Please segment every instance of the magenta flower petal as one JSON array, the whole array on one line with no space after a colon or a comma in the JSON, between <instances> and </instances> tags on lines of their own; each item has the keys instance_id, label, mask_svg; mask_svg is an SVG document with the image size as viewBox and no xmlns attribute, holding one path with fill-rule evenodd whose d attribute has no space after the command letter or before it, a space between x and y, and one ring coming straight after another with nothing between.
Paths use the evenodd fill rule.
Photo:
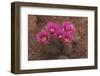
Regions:
<instances>
[{"instance_id":1,"label":"magenta flower petal","mask_svg":"<svg viewBox=\"0 0 100 76\"><path fill-rule=\"evenodd\" d=\"M37 42L41 43L42 44L49 44L50 39L50 35L49 32L43 31L40 32L36 34L36 38Z\"/></svg>"},{"instance_id":2,"label":"magenta flower petal","mask_svg":"<svg viewBox=\"0 0 100 76\"><path fill-rule=\"evenodd\" d=\"M76 29L74 25L71 21L64 21L63 25L64 31L67 31L65 32L69 31L73 33L73 35L76 31Z\"/></svg>"},{"instance_id":3,"label":"magenta flower petal","mask_svg":"<svg viewBox=\"0 0 100 76\"><path fill-rule=\"evenodd\" d=\"M62 26L59 26L59 27L55 33L54 36L56 39L62 39L63 35L63 31L64 33Z\"/></svg>"},{"instance_id":4,"label":"magenta flower petal","mask_svg":"<svg viewBox=\"0 0 100 76\"><path fill-rule=\"evenodd\" d=\"M48 22L46 28L46 30L53 34L57 31L59 24L57 24L53 22Z\"/></svg>"},{"instance_id":5,"label":"magenta flower petal","mask_svg":"<svg viewBox=\"0 0 100 76\"><path fill-rule=\"evenodd\" d=\"M70 31L68 32L64 32L63 35L63 42L66 43L71 43L73 39L73 35Z\"/></svg>"}]
</instances>

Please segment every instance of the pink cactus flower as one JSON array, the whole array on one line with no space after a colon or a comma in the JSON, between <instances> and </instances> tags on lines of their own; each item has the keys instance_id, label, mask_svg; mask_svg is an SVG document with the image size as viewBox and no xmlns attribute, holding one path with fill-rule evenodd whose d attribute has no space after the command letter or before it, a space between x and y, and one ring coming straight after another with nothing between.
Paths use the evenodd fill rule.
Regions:
<instances>
[{"instance_id":1,"label":"pink cactus flower","mask_svg":"<svg viewBox=\"0 0 100 76\"><path fill-rule=\"evenodd\" d=\"M59 27L55 33L54 36L56 39L62 39L64 31L63 30L62 26L59 26Z\"/></svg>"},{"instance_id":2,"label":"pink cactus flower","mask_svg":"<svg viewBox=\"0 0 100 76\"><path fill-rule=\"evenodd\" d=\"M73 23L69 21L64 21L63 25L64 31L68 32L69 30L73 35L76 31L76 29Z\"/></svg>"},{"instance_id":3,"label":"pink cactus flower","mask_svg":"<svg viewBox=\"0 0 100 76\"><path fill-rule=\"evenodd\" d=\"M63 35L63 42L66 43L71 43L73 39L73 35L70 31L68 32L64 32Z\"/></svg>"},{"instance_id":4,"label":"pink cactus flower","mask_svg":"<svg viewBox=\"0 0 100 76\"><path fill-rule=\"evenodd\" d=\"M59 25L53 22L48 22L46 28L46 30L53 34L57 31Z\"/></svg>"},{"instance_id":5,"label":"pink cactus flower","mask_svg":"<svg viewBox=\"0 0 100 76\"><path fill-rule=\"evenodd\" d=\"M71 43L73 40L74 35L76 31L76 29L73 23L69 21L64 21L63 26L59 24L52 22L48 22L46 26L42 28L42 31L36 34L36 37L35 37L38 43L45 44L49 44L50 43L50 39L54 38L56 42L57 41L62 40L60 41L66 44L67 43Z\"/></svg>"},{"instance_id":6,"label":"pink cactus flower","mask_svg":"<svg viewBox=\"0 0 100 76\"><path fill-rule=\"evenodd\" d=\"M44 31L42 31L36 34L36 38L37 42L41 43L42 44L49 44L50 38L51 37L49 33L50 32Z\"/></svg>"}]
</instances>

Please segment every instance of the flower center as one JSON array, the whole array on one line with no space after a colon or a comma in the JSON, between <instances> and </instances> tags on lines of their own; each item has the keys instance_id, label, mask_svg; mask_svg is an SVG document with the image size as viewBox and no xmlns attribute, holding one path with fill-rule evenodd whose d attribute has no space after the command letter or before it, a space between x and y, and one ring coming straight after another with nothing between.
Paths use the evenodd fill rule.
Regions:
<instances>
[{"instance_id":1,"label":"flower center","mask_svg":"<svg viewBox=\"0 0 100 76\"><path fill-rule=\"evenodd\" d=\"M41 41L47 41L47 37L45 36L44 35L41 39L43 40Z\"/></svg>"},{"instance_id":2,"label":"flower center","mask_svg":"<svg viewBox=\"0 0 100 76\"><path fill-rule=\"evenodd\" d=\"M70 39L66 38L65 37L64 42L69 42L69 40Z\"/></svg>"},{"instance_id":3,"label":"flower center","mask_svg":"<svg viewBox=\"0 0 100 76\"><path fill-rule=\"evenodd\" d=\"M59 33L58 38L62 38L62 35L60 34Z\"/></svg>"},{"instance_id":4,"label":"flower center","mask_svg":"<svg viewBox=\"0 0 100 76\"><path fill-rule=\"evenodd\" d=\"M55 31L54 28L51 28L50 31L53 32Z\"/></svg>"}]
</instances>

